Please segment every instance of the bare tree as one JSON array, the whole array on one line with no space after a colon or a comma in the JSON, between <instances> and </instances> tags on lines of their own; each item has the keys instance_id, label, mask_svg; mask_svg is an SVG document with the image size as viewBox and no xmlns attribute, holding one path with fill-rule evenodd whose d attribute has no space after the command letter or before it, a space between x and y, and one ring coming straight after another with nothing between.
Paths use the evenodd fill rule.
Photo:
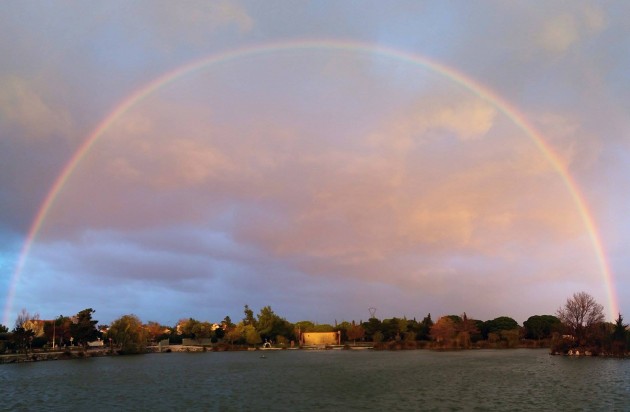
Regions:
<instances>
[{"instance_id":1,"label":"bare tree","mask_svg":"<svg viewBox=\"0 0 630 412\"><path fill-rule=\"evenodd\" d=\"M37 314L31 315L24 307L17 316L15 323L15 328L19 328L20 327L28 329L28 326L30 326L30 322L34 320L39 320L39 314Z\"/></svg>"},{"instance_id":2,"label":"bare tree","mask_svg":"<svg viewBox=\"0 0 630 412\"><path fill-rule=\"evenodd\" d=\"M595 301L593 297L585 292L574 293L572 298L568 298L563 308L558 309L557 314L560 320L572 331L573 335L581 341L585 338L586 331L594 325L604 321L603 306Z\"/></svg>"}]
</instances>

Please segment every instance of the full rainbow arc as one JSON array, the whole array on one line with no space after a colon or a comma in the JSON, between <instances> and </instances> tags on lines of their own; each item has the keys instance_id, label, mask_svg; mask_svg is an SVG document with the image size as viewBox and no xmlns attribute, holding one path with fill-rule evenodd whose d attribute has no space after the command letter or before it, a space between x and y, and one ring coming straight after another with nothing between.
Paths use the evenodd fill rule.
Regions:
<instances>
[{"instance_id":1,"label":"full rainbow arc","mask_svg":"<svg viewBox=\"0 0 630 412\"><path fill-rule=\"evenodd\" d=\"M83 158L107 130L112 125L129 110L152 93L184 76L213 65L230 62L242 58L284 51L311 50L340 51L355 53L374 54L424 68L443 76L470 91L496 108L508 118L532 140L564 182L582 219L588 234L605 283L611 319L615 317L618 310L618 304L614 286L614 279L605 256L603 245L590 212L577 184L552 148L546 143L542 136L526 119L518 110L494 92L454 69L419 55L388 47L353 41L327 40L298 40L250 46L212 55L186 64L166 73L129 95L104 118L76 151L64 167L47 194L34 219L20 253L9 287L2 323L8 324L8 318L11 312L16 289L30 251L49 212L67 181Z\"/></svg>"}]
</instances>

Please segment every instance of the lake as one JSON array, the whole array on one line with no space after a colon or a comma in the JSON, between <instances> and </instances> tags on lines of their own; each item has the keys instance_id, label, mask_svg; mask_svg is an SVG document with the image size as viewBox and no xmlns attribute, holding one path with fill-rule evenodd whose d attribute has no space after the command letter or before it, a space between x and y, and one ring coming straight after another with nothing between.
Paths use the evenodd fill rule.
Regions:
<instances>
[{"instance_id":1,"label":"lake","mask_svg":"<svg viewBox=\"0 0 630 412\"><path fill-rule=\"evenodd\" d=\"M621 359L549 356L547 350L480 350L449 352L437 352L425 350L399 351L285 351L170 353L0 365L0 409L7 410L193 410L241 411L266 410L295 411L390 410L630 410L630 360Z\"/></svg>"}]
</instances>

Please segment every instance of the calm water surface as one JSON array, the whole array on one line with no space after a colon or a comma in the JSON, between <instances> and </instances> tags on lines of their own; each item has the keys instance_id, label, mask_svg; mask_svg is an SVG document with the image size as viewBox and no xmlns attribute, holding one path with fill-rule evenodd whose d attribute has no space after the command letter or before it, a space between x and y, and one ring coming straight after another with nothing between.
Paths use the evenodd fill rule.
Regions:
<instances>
[{"instance_id":1,"label":"calm water surface","mask_svg":"<svg viewBox=\"0 0 630 412\"><path fill-rule=\"evenodd\" d=\"M353 351L289 351L202 353L176 353L0 365L0 410L206 410L229 411L278 410L284 411L407 410L630 410L630 360L556 357L549 356L547 350L481 350L456 352L409 351L393 352Z\"/></svg>"}]
</instances>

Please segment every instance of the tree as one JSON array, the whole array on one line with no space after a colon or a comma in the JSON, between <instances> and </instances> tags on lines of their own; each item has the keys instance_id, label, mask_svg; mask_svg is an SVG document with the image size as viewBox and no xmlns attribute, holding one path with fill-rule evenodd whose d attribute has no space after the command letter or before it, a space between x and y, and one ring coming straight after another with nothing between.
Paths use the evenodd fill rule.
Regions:
<instances>
[{"instance_id":1,"label":"tree","mask_svg":"<svg viewBox=\"0 0 630 412\"><path fill-rule=\"evenodd\" d=\"M459 324L462 320L462 317L458 315L447 315L446 317L450 318L454 323L455 325Z\"/></svg>"},{"instance_id":2,"label":"tree","mask_svg":"<svg viewBox=\"0 0 630 412\"><path fill-rule=\"evenodd\" d=\"M409 330L409 331L404 333L403 338L406 342L415 342L417 338L417 334L413 330Z\"/></svg>"},{"instance_id":3,"label":"tree","mask_svg":"<svg viewBox=\"0 0 630 412\"><path fill-rule=\"evenodd\" d=\"M26 329L22 327L15 327L11 333L11 340L15 347L17 352L23 352L27 354L32 340L35 334L30 330Z\"/></svg>"},{"instance_id":4,"label":"tree","mask_svg":"<svg viewBox=\"0 0 630 412\"><path fill-rule=\"evenodd\" d=\"M516 348L518 345L520 336L519 335L519 329L513 329L511 330L503 330L499 331L501 338L505 344L508 348Z\"/></svg>"},{"instance_id":5,"label":"tree","mask_svg":"<svg viewBox=\"0 0 630 412\"><path fill-rule=\"evenodd\" d=\"M534 339L538 340L551 338L553 333L560 331L561 321L556 316L550 315L535 315L529 317L523 324L525 331L525 337L528 339Z\"/></svg>"},{"instance_id":6,"label":"tree","mask_svg":"<svg viewBox=\"0 0 630 412\"><path fill-rule=\"evenodd\" d=\"M185 319L183 318L177 322L175 329L176 327L176 333L181 336L187 338L192 337L192 328L194 324L194 323L199 322L192 318Z\"/></svg>"},{"instance_id":7,"label":"tree","mask_svg":"<svg viewBox=\"0 0 630 412\"><path fill-rule=\"evenodd\" d=\"M363 339L365 335L365 331L363 327L360 325L355 324L354 320L351 326L349 326L346 330L346 332L348 339L354 341L355 346L356 344L356 340Z\"/></svg>"},{"instance_id":8,"label":"tree","mask_svg":"<svg viewBox=\"0 0 630 412\"><path fill-rule=\"evenodd\" d=\"M244 312L245 316L243 319L243 324L246 325L251 325L255 327L256 325L256 321L254 317L254 314L253 309L252 311L246 303L244 306Z\"/></svg>"},{"instance_id":9,"label":"tree","mask_svg":"<svg viewBox=\"0 0 630 412\"><path fill-rule=\"evenodd\" d=\"M621 314L619 312L618 317L615 321L614 326L613 336L614 340L623 340L625 341L627 333L627 329L628 325L623 323L623 318Z\"/></svg>"},{"instance_id":10,"label":"tree","mask_svg":"<svg viewBox=\"0 0 630 412\"><path fill-rule=\"evenodd\" d=\"M363 323L362 325L365 331L366 335L367 338L373 341L374 341L374 336L376 333L381 331L382 324L380 320L374 317L373 317L368 320L368 321ZM382 336L382 332L379 334Z\"/></svg>"},{"instance_id":11,"label":"tree","mask_svg":"<svg viewBox=\"0 0 630 412\"><path fill-rule=\"evenodd\" d=\"M407 324L406 320L400 319L395 317L390 319L384 319L381 323L379 330L383 333L384 339L385 341L396 340L400 340L401 336L401 328L404 328L405 333L406 331Z\"/></svg>"},{"instance_id":12,"label":"tree","mask_svg":"<svg viewBox=\"0 0 630 412\"><path fill-rule=\"evenodd\" d=\"M34 318L29 313L24 307L17 316L14 327L14 329L19 327L23 327L25 323L29 321Z\"/></svg>"},{"instance_id":13,"label":"tree","mask_svg":"<svg viewBox=\"0 0 630 412\"><path fill-rule=\"evenodd\" d=\"M157 322L153 321L149 321L145 326L145 329L147 333L147 337L150 341L155 342L160 341L169 337L171 332L166 326L164 326Z\"/></svg>"},{"instance_id":14,"label":"tree","mask_svg":"<svg viewBox=\"0 0 630 412\"><path fill-rule=\"evenodd\" d=\"M430 334L431 338L439 344L443 346L449 345L454 337L456 332L455 323L451 316L443 316L432 326Z\"/></svg>"},{"instance_id":15,"label":"tree","mask_svg":"<svg viewBox=\"0 0 630 412\"><path fill-rule=\"evenodd\" d=\"M585 292L574 293L572 298L568 298L564 306L557 311L558 317L561 321L577 339L581 343L586 340L588 331L595 325L604 321L603 306L596 302L594 298Z\"/></svg>"},{"instance_id":16,"label":"tree","mask_svg":"<svg viewBox=\"0 0 630 412\"><path fill-rule=\"evenodd\" d=\"M307 332L311 332L312 330L315 326L313 322L305 320L297 322L294 325L295 329L302 333Z\"/></svg>"},{"instance_id":17,"label":"tree","mask_svg":"<svg viewBox=\"0 0 630 412\"><path fill-rule=\"evenodd\" d=\"M490 325L490 332L495 332L505 330L511 330L518 329L519 325L517 321L510 317L505 316L501 316L496 318L491 321L489 321Z\"/></svg>"},{"instance_id":18,"label":"tree","mask_svg":"<svg viewBox=\"0 0 630 412\"><path fill-rule=\"evenodd\" d=\"M125 315L113 322L107 333L107 337L113 339L120 349L120 353L129 354L141 353L145 351L147 343L147 334L139 318L135 315L129 314L130 315Z\"/></svg>"},{"instance_id":19,"label":"tree","mask_svg":"<svg viewBox=\"0 0 630 412\"><path fill-rule=\"evenodd\" d=\"M16 318L14 328L11 334L11 340L17 351L21 351L27 354L33 339L35 337L35 333L33 329L34 325L33 321L39 319L38 314L31 315L23 308Z\"/></svg>"},{"instance_id":20,"label":"tree","mask_svg":"<svg viewBox=\"0 0 630 412\"><path fill-rule=\"evenodd\" d=\"M331 332L335 331L335 327L329 324L316 324L318 325L314 325L310 330L312 332Z\"/></svg>"},{"instance_id":21,"label":"tree","mask_svg":"<svg viewBox=\"0 0 630 412\"><path fill-rule=\"evenodd\" d=\"M420 322L417 337L420 340L430 340L431 338L430 334L431 330L432 327L434 323L431 318L431 314L430 313Z\"/></svg>"},{"instance_id":22,"label":"tree","mask_svg":"<svg viewBox=\"0 0 630 412\"><path fill-rule=\"evenodd\" d=\"M619 354L623 354L627 351L628 345L628 333L627 329L628 325L623 323L623 316L619 313L614 325L612 336L612 348L614 353Z\"/></svg>"},{"instance_id":23,"label":"tree","mask_svg":"<svg viewBox=\"0 0 630 412\"><path fill-rule=\"evenodd\" d=\"M476 325L476 320L469 318L465 312L464 312L461 317L461 322L455 326L458 332L465 332L471 335L479 332Z\"/></svg>"},{"instance_id":24,"label":"tree","mask_svg":"<svg viewBox=\"0 0 630 412\"><path fill-rule=\"evenodd\" d=\"M228 341L230 344L239 343L243 340L244 326L242 322L237 325L236 325L232 328L227 330L225 336L225 337Z\"/></svg>"},{"instance_id":25,"label":"tree","mask_svg":"<svg viewBox=\"0 0 630 412\"><path fill-rule=\"evenodd\" d=\"M182 338L203 339L211 338L215 336L214 329L214 325L207 321L202 322L197 320L193 318L187 319L181 319L178 323L176 328L178 333Z\"/></svg>"},{"instance_id":26,"label":"tree","mask_svg":"<svg viewBox=\"0 0 630 412\"><path fill-rule=\"evenodd\" d=\"M0 324L0 333L8 333L9 329L4 325Z\"/></svg>"},{"instance_id":27,"label":"tree","mask_svg":"<svg viewBox=\"0 0 630 412\"><path fill-rule=\"evenodd\" d=\"M395 318L387 319L383 320L381 326L380 330L384 335L384 340L394 340L399 341L404 335L408 330L408 322L406 318L401 318L393 317Z\"/></svg>"},{"instance_id":28,"label":"tree","mask_svg":"<svg viewBox=\"0 0 630 412\"><path fill-rule=\"evenodd\" d=\"M192 333L196 339L205 339L213 337L213 324L207 321L202 322L196 322L192 327Z\"/></svg>"},{"instance_id":29,"label":"tree","mask_svg":"<svg viewBox=\"0 0 630 412\"><path fill-rule=\"evenodd\" d=\"M228 316L225 316L224 320L221 323L222 328L226 331L236 326L231 320L232 319Z\"/></svg>"},{"instance_id":30,"label":"tree","mask_svg":"<svg viewBox=\"0 0 630 412\"><path fill-rule=\"evenodd\" d=\"M476 321L467 317L467 314L464 312L459 323L455 323L455 327L457 334L457 338L459 347L468 349L471 345L471 336L480 333L476 325Z\"/></svg>"},{"instance_id":31,"label":"tree","mask_svg":"<svg viewBox=\"0 0 630 412\"><path fill-rule=\"evenodd\" d=\"M243 335L245 339L246 343L253 346L261 343L262 341L260 335L253 325L249 324L245 325L244 326L243 331Z\"/></svg>"},{"instance_id":32,"label":"tree","mask_svg":"<svg viewBox=\"0 0 630 412\"><path fill-rule=\"evenodd\" d=\"M63 346L65 342L70 342L71 334L70 330L71 330L72 321L68 316L59 315L59 317L55 319L51 322L44 325L44 331L46 336L52 343L54 339L54 346Z\"/></svg>"},{"instance_id":33,"label":"tree","mask_svg":"<svg viewBox=\"0 0 630 412\"><path fill-rule=\"evenodd\" d=\"M100 334L96 327L98 320L92 320L92 314L96 312L90 307L79 312L73 319L73 321L70 327L70 332L75 342L79 345L86 346L88 342L96 340Z\"/></svg>"},{"instance_id":34,"label":"tree","mask_svg":"<svg viewBox=\"0 0 630 412\"><path fill-rule=\"evenodd\" d=\"M347 332L353 325L354 324L347 321L342 321L341 323L337 324L335 328L335 332L339 332L340 334L340 341L342 342L346 342L350 340L348 336Z\"/></svg>"},{"instance_id":35,"label":"tree","mask_svg":"<svg viewBox=\"0 0 630 412\"><path fill-rule=\"evenodd\" d=\"M272 340L280 336L287 338L291 337L293 334L293 325L273 312L270 306L265 306L259 312L256 329L265 340Z\"/></svg>"},{"instance_id":36,"label":"tree","mask_svg":"<svg viewBox=\"0 0 630 412\"><path fill-rule=\"evenodd\" d=\"M501 316L494 319L483 322L481 326L481 334L484 339L488 339L488 335L491 333L499 334L500 336L501 331L512 330L519 329L519 324L512 318L505 316Z\"/></svg>"},{"instance_id":37,"label":"tree","mask_svg":"<svg viewBox=\"0 0 630 412\"><path fill-rule=\"evenodd\" d=\"M43 336L44 329L43 324L40 320L39 314L36 313L31 315L26 309L22 309L18 316L16 320L15 326L16 328L21 327L32 332L34 336Z\"/></svg>"},{"instance_id":38,"label":"tree","mask_svg":"<svg viewBox=\"0 0 630 412\"><path fill-rule=\"evenodd\" d=\"M226 332L225 331L224 327L222 325L217 328L213 330L212 342L215 343L224 338Z\"/></svg>"},{"instance_id":39,"label":"tree","mask_svg":"<svg viewBox=\"0 0 630 412\"><path fill-rule=\"evenodd\" d=\"M0 354L5 353L5 351L9 348L13 346L11 341L12 335L8 332L8 328L5 327L7 326L0 325L4 328L0 333Z\"/></svg>"}]
</instances>

